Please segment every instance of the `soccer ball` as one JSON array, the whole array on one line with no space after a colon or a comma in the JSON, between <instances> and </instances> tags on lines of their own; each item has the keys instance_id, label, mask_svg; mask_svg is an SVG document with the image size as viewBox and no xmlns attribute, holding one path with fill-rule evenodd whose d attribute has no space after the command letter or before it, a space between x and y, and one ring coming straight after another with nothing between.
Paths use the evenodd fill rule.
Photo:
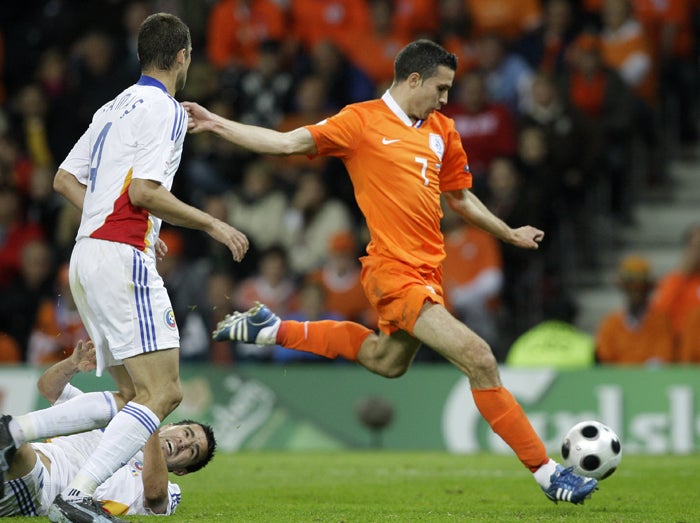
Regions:
<instances>
[{"instance_id":1,"label":"soccer ball","mask_svg":"<svg viewBox=\"0 0 700 523\"><path fill-rule=\"evenodd\" d=\"M613 474L620 462L622 457L620 440L615 432L609 427L597 421L591 420L578 423L571 428L564 438L561 448L561 453L566 467L573 467L577 474L602 480Z\"/></svg>"}]
</instances>

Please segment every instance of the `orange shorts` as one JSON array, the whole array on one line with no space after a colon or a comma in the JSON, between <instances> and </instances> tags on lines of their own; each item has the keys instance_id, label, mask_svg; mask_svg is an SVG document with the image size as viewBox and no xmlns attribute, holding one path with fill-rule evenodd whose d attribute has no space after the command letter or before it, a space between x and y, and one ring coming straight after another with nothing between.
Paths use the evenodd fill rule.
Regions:
<instances>
[{"instance_id":1,"label":"orange shorts","mask_svg":"<svg viewBox=\"0 0 700 523\"><path fill-rule=\"evenodd\" d=\"M378 326L381 331L389 335L401 329L413 335L413 328L424 304L427 300L444 306L444 298L441 283L441 271L437 270L422 271L399 261L374 255L361 258L362 267L361 280L366 296L378 315Z\"/></svg>"}]
</instances>

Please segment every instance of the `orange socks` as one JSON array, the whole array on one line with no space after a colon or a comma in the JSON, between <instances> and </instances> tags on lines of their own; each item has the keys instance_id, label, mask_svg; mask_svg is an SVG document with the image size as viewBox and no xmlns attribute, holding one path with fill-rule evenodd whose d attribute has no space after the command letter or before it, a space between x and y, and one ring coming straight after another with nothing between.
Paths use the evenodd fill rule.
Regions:
<instances>
[{"instance_id":1,"label":"orange socks","mask_svg":"<svg viewBox=\"0 0 700 523\"><path fill-rule=\"evenodd\" d=\"M521 407L509 391L503 387L484 389L472 389L473 398L480 413L489 424L494 432L500 436L513 450L522 463L533 472L549 461L543 442L534 430Z\"/></svg>"},{"instance_id":2,"label":"orange socks","mask_svg":"<svg viewBox=\"0 0 700 523\"><path fill-rule=\"evenodd\" d=\"M336 321L328 320L305 322L288 320L282 321L277 336L277 343L286 348L313 353L333 360L339 356L351 361L356 361L361 344L372 331L359 324L347 321Z\"/></svg>"}]
</instances>

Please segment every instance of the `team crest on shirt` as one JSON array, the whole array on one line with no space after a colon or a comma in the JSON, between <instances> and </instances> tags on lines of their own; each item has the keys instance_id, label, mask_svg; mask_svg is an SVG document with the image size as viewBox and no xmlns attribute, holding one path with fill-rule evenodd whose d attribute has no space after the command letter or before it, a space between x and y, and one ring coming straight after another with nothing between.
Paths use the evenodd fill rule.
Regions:
<instances>
[{"instance_id":1,"label":"team crest on shirt","mask_svg":"<svg viewBox=\"0 0 700 523\"><path fill-rule=\"evenodd\" d=\"M432 151L436 154L441 162L443 157L445 149L443 138L439 135L434 133L429 133L429 146Z\"/></svg>"},{"instance_id":2,"label":"team crest on shirt","mask_svg":"<svg viewBox=\"0 0 700 523\"><path fill-rule=\"evenodd\" d=\"M143 463L140 461L135 460L131 462L130 473L131 471L132 476L140 476L142 472L143 468Z\"/></svg>"},{"instance_id":3,"label":"team crest on shirt","mask_svg":"<svg viewBox=\"0 0 700 523\"><path fill-rule=\"evenodd\" d=\"M170 308L165 311L164 316L164 320L167 327L173 330L176 328L176 322L174 312L172 308Z\"/></svg>"}]
</instances>

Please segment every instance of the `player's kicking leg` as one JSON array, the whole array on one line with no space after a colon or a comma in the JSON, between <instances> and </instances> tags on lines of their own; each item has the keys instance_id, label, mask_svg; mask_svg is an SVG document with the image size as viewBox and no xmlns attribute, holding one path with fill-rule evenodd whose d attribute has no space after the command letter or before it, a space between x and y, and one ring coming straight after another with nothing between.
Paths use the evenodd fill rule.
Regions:
<instances>
[{"instance_id":1,"label":"player's kicking leg","mask_svg":"<svg viewBox=\"0 0 700 523\"><path fill-rule=\"evenodd\" d=\"M542 486L542 490L549 499L556 503L560 501L570 502L574 504L583 504L584 500L590 497L594 491L598 489L598 483L596 479L579 476L573 472L573 467L565 468L561 464L556 464L554 472L550 475L550 484L548 488Z\"/></svg>"},{"instance_id":2,"label":"player's kicking leg","mask_svg":"<svg viewBox=\"0 0 700 523\"><path fill-rule=\"evenodd\" d=\"M237 341L260 345L272 345L276 343L276 337L281 321L279 317L263 304L257 302L252 308L245 312L235 312L219 322L212 336L217 341Z\"/></svg>"}]
</instances>

